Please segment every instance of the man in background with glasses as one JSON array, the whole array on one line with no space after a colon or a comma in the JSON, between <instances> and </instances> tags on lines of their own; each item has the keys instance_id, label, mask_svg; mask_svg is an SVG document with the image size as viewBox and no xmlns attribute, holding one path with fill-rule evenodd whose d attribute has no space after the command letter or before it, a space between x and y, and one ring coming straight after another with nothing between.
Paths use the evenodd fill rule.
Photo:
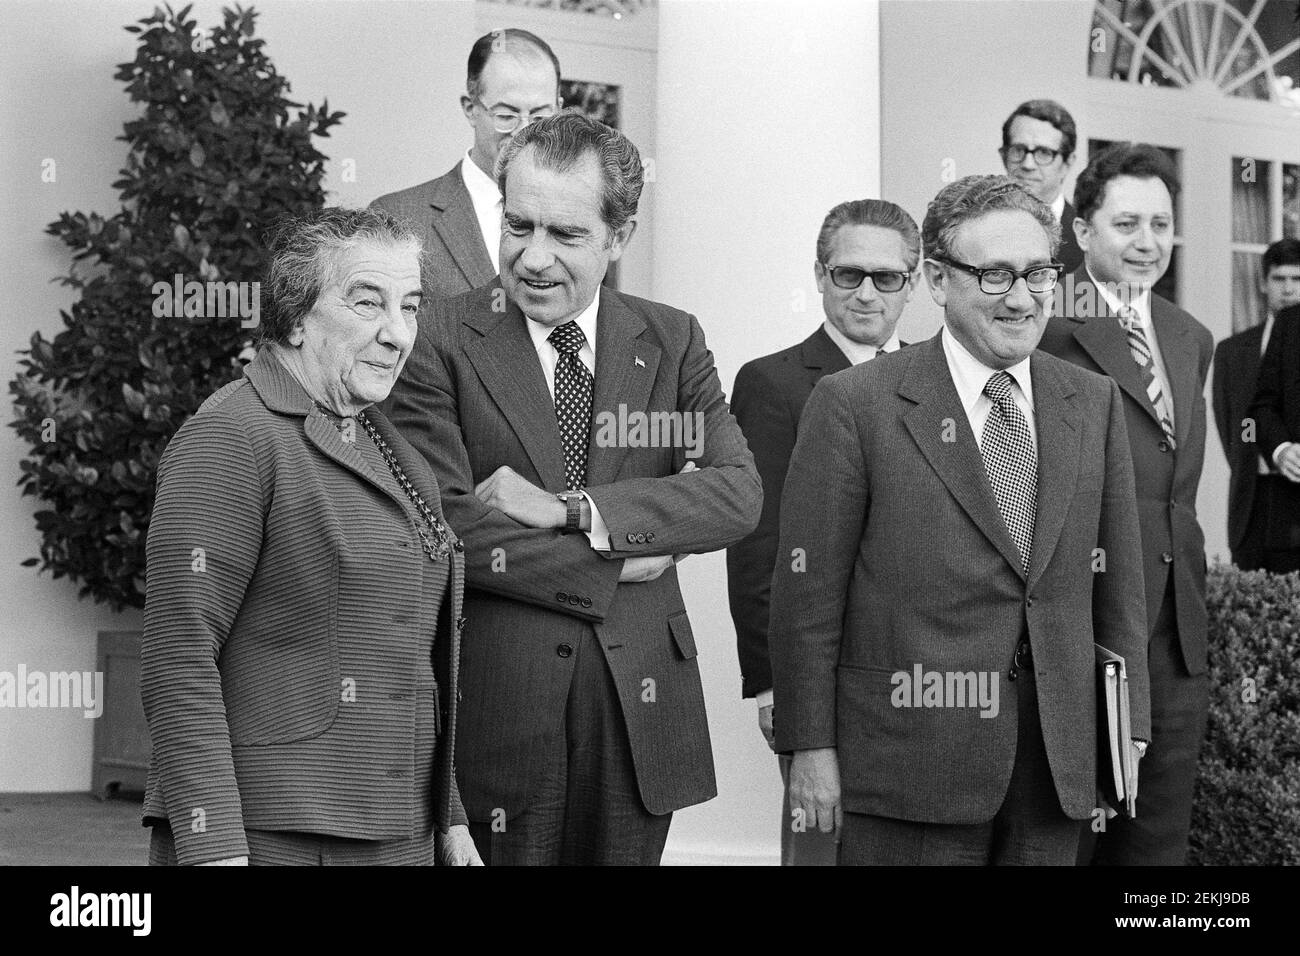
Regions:
<instances>
[{"instance_id":1,"label":"man in background with glasses","mask_svg":"<svg viewBox=\"0 0 1300 956\"><path fill-rule=\"evenodd\" d=\"M731 612L736 629L744 697L756 697L760 732L772 747L772 682L768 651L769 596L779 534L781 494L802 410L815 384L823 377L899 349L897 323L914 287L921 251L920 231L909 214L892 202L870 199L840 203L826 215L817 238L814 273L825 317L820 327L801 343L747 363L736 376L731 409L745 435L764 486L764 504L759 525L753 533L727 551L728 587ZM835 865L836 837L813 828L795 829L787 799L782 810L781 849L782 865ZM788 781L789 756L778 758L783 782Z\"/></svg>"},{"instance_id":2,"label":"man in background with glasses","mask_svg":"<svg viewBox=\"0 0 1300 956\"><path fill-rule=\"evenodd\" d=\"M531 32L513 28L493 31L477 39L468 58L466 93L460 97L461 107L474 135L474 144L452 170L434 180L378 198L373 204L407 221L418 231L426 251L423 272L426 306L436 297L450 297L490 282L499 273L498 252L501 235L502 200L495 176L495 164L502 147L515 131L536 120L553 115L560 109L560 63L548 44Z\"/></svg>"},{"instance_id":3,"label":"man in background with glasses","mask_svg":"<svg viewBox=\"0 0 1300 956\"><path fill-rule=\"evenodd\" d=\"M1007 175L1050 207L1061 228L1061 244L1056 257L1067 274L1076 270L1083 260L1074 232L1075 209L1064 197L1064 184L1074 157L1077 138L1077 131L1072 115L1060 104L1050 99L1035 99L1020 104L1002 125L1002 145L999 151Z\"/></svg>"},{"instance_id":4,"label":"man in background with glasses","mask_svg":"<svg viewBox=\"0 0 1300 956\"><path fill-rule=\"evenodd\" d=\"M1061 267L1053 259L1059 228L1048 207L1003 176L971 176L945 187L929 205L922 232L925 276L932 298L944 311L944 328L933 339L820 380L806 404L785 485L770 627L777 751L793 753L788 794L794 814L826 833L841 827L840 864L1074 864L1081 821L1094 816L1097 783L1095 641L1128 658L1134 739L1149 738L1144 619L1132 471L1120 392L1114 383L1035 350L1046 324Z\"/></svg>"},{"instance_id":5,"label":"man in background with glasses","mask_svg":"<svg viewBox=\"0 0 1300 956\"><path fill-rule=\"evenodd\" d=\"M1202 469L1207 428L1204 392L1213 350L1213 335L1188 313L1151 291L1170 266L1175 234L1173 198L1180 186L1172 162L1157 148L1143 144L1118 144L1092 157L1076 183L1076 232L1085 256L1084 266L1066 279L1040 348L1091 371L1107 375L1120 386L1135 472L1149 641L1146 652L1151 682L1152 743L1140 769L1136 818L1111 820L1104 831L1085 830L1080 861L1086 863L1095 837L1094 864L1133 865L1182 865L1186 860L1198 751L1204 737L1208 710L1206 572L1204 536L1196 514L1197 490Z\"/></svg>"}]
</instances>

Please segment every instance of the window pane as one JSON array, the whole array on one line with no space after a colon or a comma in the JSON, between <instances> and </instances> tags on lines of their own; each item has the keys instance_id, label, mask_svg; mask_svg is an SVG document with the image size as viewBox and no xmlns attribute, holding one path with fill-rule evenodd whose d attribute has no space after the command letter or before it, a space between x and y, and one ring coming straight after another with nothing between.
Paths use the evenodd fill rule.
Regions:
<instances>
[{"instance_id":1,"label":"window pane","mask_svg":"<svg viewBox=\"0 0 1300 956\"><path fill-rule=\"evenodd\" d=\"M1171 251L1171 258L1169 267L1164 275L1152 288L1155 293L1174 303L1179 304L1178 296L1180 285L1179 279L1180 273L1181 248L1176 244Z\"/></svg>"},{"instance_id":2,"label":"window pane","mask_svg":"<svg viewBox=\"0 0 1300 956\"><path fill-rule=\"evenodd\" d=\"M1270 178L1273 165L1268 161L1251 158L1233 157L1229 166L1232 185L1232 238L1233 242L1268 244L1271 234L1270 199Z\"/></svg>"},{"instance_id":3,"label":"window pane","mask_svg":"<svg viewBox=\"0 0 1300 956\"><path fill-rule=\"evenodd\" d=\"M1232 274L1232 329L1234 333L1246 330L1262 322L1264 317L1263 302L1258 290L1258 278L1262 255L1254 252L1234 252Z\"/></svg>"}]
</instances>

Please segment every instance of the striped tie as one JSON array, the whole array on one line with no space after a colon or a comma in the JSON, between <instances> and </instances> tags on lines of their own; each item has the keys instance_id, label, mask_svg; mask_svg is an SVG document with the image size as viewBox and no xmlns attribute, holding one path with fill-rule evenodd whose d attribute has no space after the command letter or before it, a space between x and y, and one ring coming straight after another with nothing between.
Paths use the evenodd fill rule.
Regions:
<instances>
[{"instance_id":1,"label":"striped tie","mask_svg":"<svg viewBox=\"0 0 1300 956\"><path fill-rule=\"evenodd\" d=\"M1124 305L1118 309L1117 314L1124 329L1132 358L1139 367L1150 402L1156 413L1171 448L1175 447L1172 412L1155 369L1151 351L1137 311L1130 306Z\"/></svg>"}]
</instances>

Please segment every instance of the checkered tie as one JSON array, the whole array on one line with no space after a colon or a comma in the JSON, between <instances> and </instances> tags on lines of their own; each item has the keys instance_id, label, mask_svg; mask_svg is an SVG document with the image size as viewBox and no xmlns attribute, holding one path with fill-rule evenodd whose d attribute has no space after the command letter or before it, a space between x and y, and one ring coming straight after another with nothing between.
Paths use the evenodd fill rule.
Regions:
<instances>
[{"instance_id":1,"label":"checkered tie","mask_svg":"<svg viewBox=\"0 0 1300 956\"><path fill-rule=\"evenodd\" d=\"M1037 462L1033 439L1024 415L1012 399L1012 379L1009 373L1002 371L990 377L983 390L993 403L982 431L981 454L1000 512L1021 556L1023 571L1028 575L1035 522L1037 491Z\"/></svg>"},{"instance_id":2,"label":"checkered tie","mask_svg":"<svg viewBox=\"0 0 1300 956\"><path fill-rule=\"evenodd\" d=\"M1160 421L1161 426L1171 447L1175 447L1172 417L1172 413L1156 372L1151 351L1137 311L1130 306L1124 305L1119 308L1117 314L1125 331L1132 358L1139 367L1146 391Z\"/></svg>"},{"instance_id":3,"label":"checkered tie","mask_svg":"<svg viewBox=\"0 0 1300 956\"><path fill-rule=\"evenodd\" d=\"M554 391L555 406L564 449L567 490L580 490L584 487L594 380L591 372L581 360L578 353L586 341L585 335L574 320L552 329L547 339L559 353L555 372Z\"/></svg>"}]
</instances>

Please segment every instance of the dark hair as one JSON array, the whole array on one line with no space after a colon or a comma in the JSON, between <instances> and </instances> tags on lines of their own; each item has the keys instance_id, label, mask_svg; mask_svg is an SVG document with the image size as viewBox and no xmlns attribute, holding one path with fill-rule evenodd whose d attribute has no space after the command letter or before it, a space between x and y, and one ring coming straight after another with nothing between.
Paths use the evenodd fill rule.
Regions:
<instances>
[{"instance_id":1,"label":"dark hair","mask_svg":"<svg viewBox=\"0 0 1300 956\"><path fill-rule=\"evenodd\" d=\"M1272 243L1263 254L1261 264L1261 274L1264 279L1268 278L1272 269L1281 266L1300 266L1300 239L1287 237Z\"/></svg>"},{"instance_id":2,"label":"dark hair","mask_svg":"<svg viewBox=\"0 0 1300 956\"><path fill-rule=\"evenodd\" d=\"M504 200L509 166L525 148L532 147L532 158L539 166L561 172L569 170L585 155L592 154L600 169L603 183L601 217L612 232L619 229L636 214L643 185L643 165L637 148L622 133L573 109L566 109L555 115L529 124L514 135L500 152L496 166L496 178Z\"/></svg>"},{"instance_id":3,"label":"dark hair","mask_svg":"<svg viewBox=\"0 0 1300 956\"><path fill-rule=\"evenodd\" d=\"M893 230L899 233L903 240L907 251L905 258L909 271L916 270L921 254L921 236L916 223L906 211L894 203L878 199L864 199L844 202L832 208L823 221L816 243L817 261L823 263L827 260L830 245L835 234L842 227L852 225L874 226Z\"/></svg>"},{"instance_id":4,"label":"dark hair","mask_svg":"<svg viewBox=\"0 0 1300 956\"><path fill-rule=\"evenodd\" d=\"M1077 128L1071 115L1061 104L1049 99L1035 99L1020 104L1005 120L1002 127L1002 144L1004 148L1010 145L1009 138L1012 122L1018 116L1023 116L1048 123L1061 132L1063 138L1061 148L1064 159L1068 161L1075 151L1077 140Z\"/></svg>"},{"instance_id":5,"label":"dark hair","mask_svg":"<svg viewBox=\"0 0 1300 956\"><path fill-rule=\"evenodd\" d=\"M1051 208L1006 176L996 175L971 175L958 180L943 188L929 204L922 228L922 240L928 257L952 257L951 248L955 234L962 224L980 218L989 213L1004 210L1019 210L1029 213L1044 229L1048 237L1051 255L1055 256L1060 240L1060 228Z\"/></svg>"},{"instance_id":6,"label":"dark hair","mask_svg":"<svg viewBox=\"0 0 1300 956\"><path fill-rule=\"evenodd\" d=\"M257 332L257 343L288 345L290 335L311 311L328 282L333 262L339 253L362 242L409 248L420 259L421 241L409 226L383 210L326 207L307 214L283 219L276 224L267 240L269 257L261 293L261 320Z\"/></svg>"},{"instance_id":7,"label":"dark hair","mask_svg":"<svg viewBox=\"0 0 1300 956\"><path fill-rule=\"evenodd\" d=\"M1156 147L1140 143L1117 143L1091 157L1087 165L1077 178L1074 193L1074 204L1077 216L1086 220L1105 203L1105 186L1116 177L1125 176L1141 179L1160 178L1173 198L1181 187L1173 164L1166 154Z\"/></svg>"},{"instance_id":8,"label":"dark hair","mask_svg":"<svg viewBox=\"0 0 1300 956\"><path fill-rule=\"evenodd\" d=\"M493 30L481 37L473 44L468 58L466 91L470 97L476 98L480 95L479 82L482 73L493 53L509 50L513 52L531 47L543 54L550 60L555 72L557 88L560 82L561 70L557 56L546 42L531 32L515 28Z\"/></svg>"}]
</instances>

